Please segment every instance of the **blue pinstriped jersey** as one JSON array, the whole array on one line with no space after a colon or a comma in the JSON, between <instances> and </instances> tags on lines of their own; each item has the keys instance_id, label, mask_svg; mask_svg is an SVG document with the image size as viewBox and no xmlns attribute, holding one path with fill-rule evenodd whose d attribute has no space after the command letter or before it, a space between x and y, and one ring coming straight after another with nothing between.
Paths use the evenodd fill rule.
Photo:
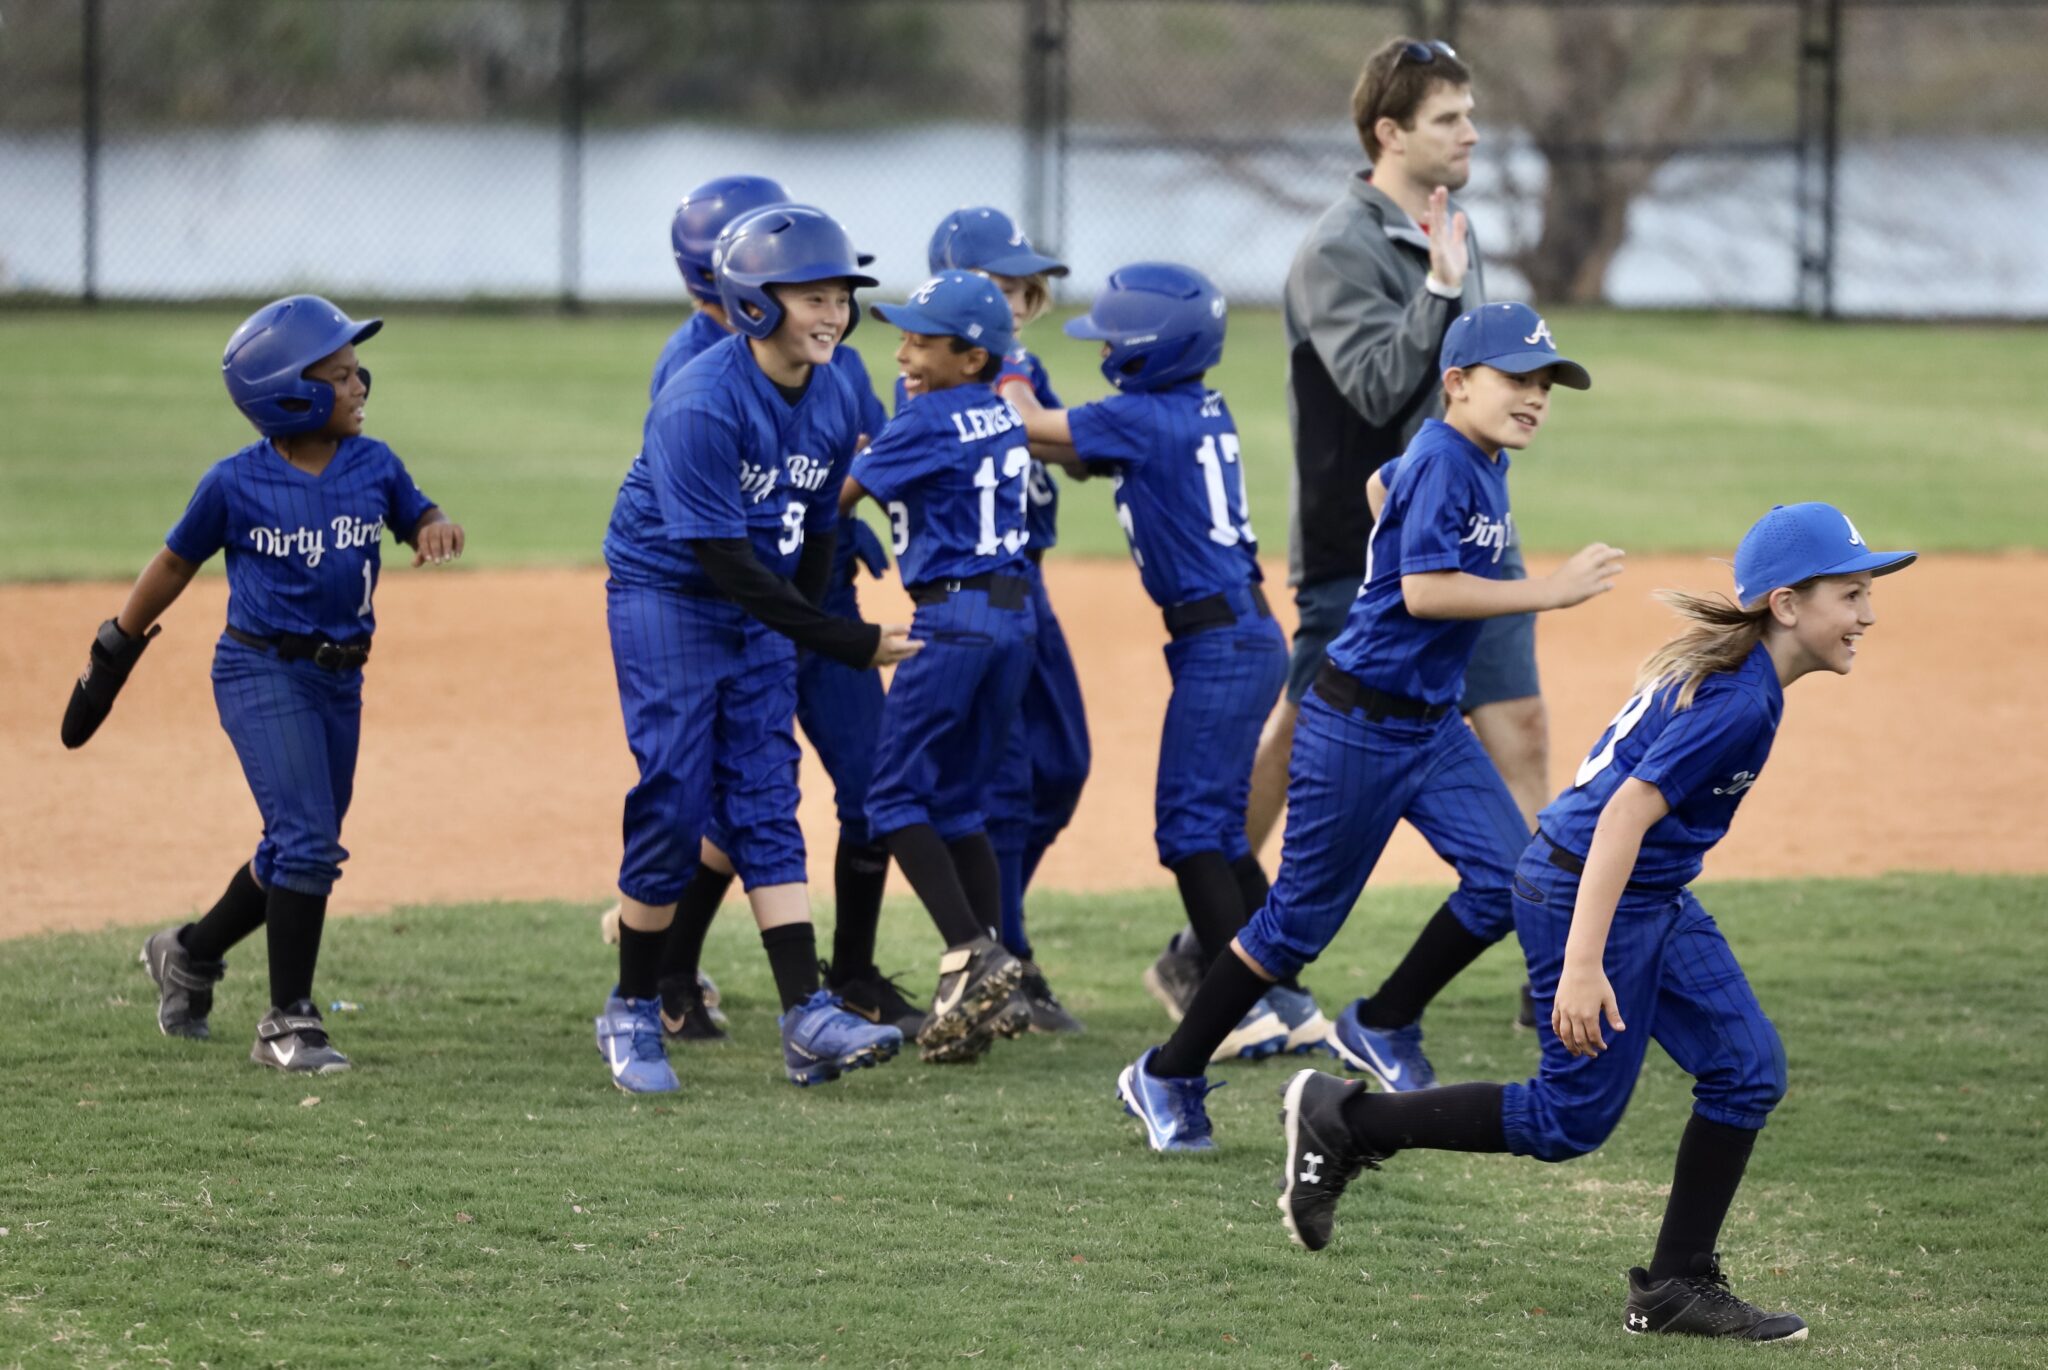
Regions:
<instances>
[{"instance_id":1,"label":"blue pinstriped jersey","mask_svg":"<svg viewBox=\"0 0 2048 1370\"><path fill-rule=\"evenodd\" d=\"M1259 576L1256 541L1251 527L1237 430L1221 394L1194 380L1158 392L1118 394L1068 410L1068 423L1078 456L1116 465L1115 503L1145 590L1162 608L1240 587Z\"/></svg>"},{"instance_id":2,"label":"blue pinstriped jersey","mask_svg":"<svg viewBox=\"0 0 2048 1370\"><path fill-rule=\"evenodd\" d=\"M1028 444L1019 414L986 384L972 383L909 399L870 447L855 456L850 475L885 505L903 584L908 586L993 572L1020 573L1025 566Z\"/></svg>"},{"instance_id":3,"label":"blue pinstriped jersey","mask_svg":"<svg viewBox=\"0 0 2048 1370\"><path fill-rule=\"evenodd\" d=\"M1447 423L1427 419L1388 478L1385 504L1368 541L1366 576L1341 632L1329 649L1330 660L1374 689L1435 705L1453 704L1462 696L1465 674L1484 619L1424 620L1408 613L1400 586L1403 575L1453 571L1501 579L1500 563L1513 536L1507 481L1509 459L1504 452L1494 459Z\"/></svg>"},{"instance_id":4,"label":"blue pinstriped jersey","mask_svg":"<svg viewBox=\"0 0 2048 1370\"><path fill-rule=\"evenodd\" d=\"M1639 692L1617 713L1577 771L1574 783L1541 812L1539 825L1551 840L1582 857L1587 853L1599 815L1622 782L1631 777L1657 786L1671 810L1647 831L1631 880L1660 887L1677 887L1698 876L1705 855L1725 834L1742 799L1761 774L1784 710L1782 689L1768 650L1759 643L1735 671L1707 676L1687 710L1676 709L1677 685L1673 682Z\"/></svg>"},{"instance_id":5,"label":"blue pinstriped jersey","mask_svg":"<svg viewBox=\"0 0 2048 1370\"><path fill-rule=\"evenodd\" d=\"M1030 546L1041 554L1056 545L1059 486L1051 471L1034 458L1028 476L1027 526L1030 536ZM1020 346L1005 356L995 386L999 394L1005 382L1019 377L1028 382L1038 403L1046 409L1062 408L1061 401L1050 385L1046 369L1035 355Z\"/></svg>"},{"instance_id":6,"label":"blue pinstriped jersey","mask_svg":"<svg viewBox=\"0 0 2048 1370\"><path fill-rule=\"evenodd\" d=\"M339 641L361 640L375 631L373 595L380 572L380 548L384 532L408 539L433 502L421 492L395 453L381 441L359 436L344 439L319 477L297 470L264 438L209 467L165 543L174 554L197 565L224 550L230 592L228 626L253 635L301 634Z\"/></svg>"},{"instance_id":7,"label":"blue pinstriped jersey","mask_svg":"<svg viewBox=\"0 0 2048 1370\"><path fill-rule=\"evenodd\" d=\"M706 350L732 334L703 310L695 310L669 337L657 359L651 377L649 391L650 403L656 398L664 385L689 362Z\"/></svg>"},{"instance_id":8,"label":"blue pinstriped jersey","mask_svg":"<svg viewBox=\"0 0 2048 1370\"><path fill-rule=\"evenodd\" d=\"M701 310L693 312L669 338L656 362L651 381L650 400L657 396L664 383L704 351L732 334ZM860 431L872 439L888 421L888 414L877 396L863 358L857 350L842 344L836 348L831 363L853 386L862 417ZM843 592L854 580L853 562L857 552L853 538L842 531L835 549L831 593ZM820 510L820 521L810 524L812 534L827 526Z\"/></svg>"},{"instance_id":9,"label":"blue pinstriped jersey","mask_svg":"<svg viewBox=\"0 0 2048 1370\"><path fill-rule=\"evenodd\" d=\"M647 414L642 447L623 481L603 545L612 576L627 584L673 585L707 594L715 590L688 543L702 539L748 538L765 566L781 575L793 576L807 531L836 528L838 490L862 422L859 404L841 366L814 367L802 395L793 405L770 383L740 335L729 335L685 366L664 385Z\"/></svg>"}]
</instances>

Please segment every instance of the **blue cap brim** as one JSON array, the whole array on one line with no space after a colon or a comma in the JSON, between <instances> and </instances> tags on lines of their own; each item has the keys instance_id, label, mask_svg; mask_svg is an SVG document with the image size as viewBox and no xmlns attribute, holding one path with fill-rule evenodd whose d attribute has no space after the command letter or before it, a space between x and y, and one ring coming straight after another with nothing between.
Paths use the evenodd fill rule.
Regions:
<instances>
[{"instance_id":1,"label":"blue cap brim","mask_svg":"<svg viewBox=\"0 0 2048 1370\"><path fill-rule=\"evenodd\" d=\"M1090 316L1082 315L1068 320L1063 327L1063 331L1066 335L1077 339L1097 341L1110 341L1110 334L1100 326L1096 324Z\"/></svg>"},{"instance_id":2,"label":"blue cap brim","mask_svg":"<svg viewBox=\"0 0 2048 1370\"><path fill-rule=\"evenodd\" d=\"M1057 260L1032 251L1020 251L1009 255L989 260L978 265L975 269L988 273L1013 277L1026 277L1041 273L1056 277L1066 277L1069 273L1069 268Z\"/></svg>"},{"instance_id":3,"label":"blue cap brim","mask_svg":"<svg viewBox=\"0 0 2048 1370\"><path fill-rule=\"evenodd\" d=\"M1583 366L1551 352L1531 351L1477 359L1473 364L1484 365L1512 375L1525 375L1550 367L1556 369L1555 383L1578 390L1589 390L1591 385L1590 375Z\"/></svg>"},{"instance_id":4,"label":"blue cap brim","mask_svg":"<svg viewBox=\"0 0 2048 1370\"><path fill-rule=\"evenodd\" d=\"M959 337L973 345L994 352L987 344L965 336L956 326L907 304L875 304L869 309L873 317L911 333L932 337Z\"/></svg>"},{"instance_id":5,"label":"blue cap brim","mask_svg":"<svg viewBox=\"0 0 2048 1370\"><path fill-rule=\"evenodd\" d=\"M1868 552L1820 573L1827 576L1849 575L1867 572L1875 576L1881 576L1903 569L1917 559L1917 551L1885 551L1881 552Z\"/></svg>"},{"instance_id":6,"label":"blue cap brim","mask_svg":"<svg viewBox=\"0 0 2048 1370\"><path fill-rule=\"evenodd\" d=\"M847 271L839 264L830 264L809 268L792 268L788 274L778 274L768 284L807 284L836 279L846 280L850 288L879 286L879 281L871 276Z\"/></svg>"}]
</instances>

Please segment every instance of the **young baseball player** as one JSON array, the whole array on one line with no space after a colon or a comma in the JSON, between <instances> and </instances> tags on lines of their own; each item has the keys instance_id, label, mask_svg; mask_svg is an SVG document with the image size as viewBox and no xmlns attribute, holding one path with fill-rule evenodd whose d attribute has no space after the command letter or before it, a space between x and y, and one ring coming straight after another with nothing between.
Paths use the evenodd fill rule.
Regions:
<instances>
[{"instance_id":1,"label":"young baseball player","mask_svg":"<svg viewBox=\"0 0 2048 1370\"><path fill-rule=\"evenodd\" d=\"M1873 552L1839 509L1815 503L1775 507L1748 531L1735 553L1735 601L1665 593L1689 626L1644 663L1633 695L1610 723L1566 790L1546 808L1514 874L1514 917L1538 1003L1543 1052L1538 1076L1524 1084L1463 1083L1418 1094L1368 1095L1362 1086L1304 1071L1285 1090L1286 1167L1280 1210L1294 1240L1314 1251L1329 1243L1336 1201L1357 1172L1410 1148L1512 1153L1558 1162L1595 1150L1620 1120L1652 1039L1695 1078L1693 1111L1680 1142L1670 1194L1650 1266L1630 1270L1624 1325L1630 1333L1677 1333L1771 1341L1805 1339L1807 1325L1793 1313L1769 1313L1733 1295L1720 1269L1715 1242L1759 1132L1787 1085L1783 1047L1716 924L1688 888L1763 769L1781 720L1784 689L1808 673L1850 673L1860 639L1873 625L1872 580L1912 564L1915 552Z\"/></svg>"},{"instance_id":2,"label":"young baseball player","mask_svg":"<svg viewBox=\"0 0 2048 1370\"><path fill-rule=\"evenodd\" d=\"M1068 322L1068 334L1103 343L1102 371L1118 394L1074 409L1038 408L1024 412L1027 431L1050 450L1072 449L1074 461L1114 473L1117 511L1146 591L1162 609L1171 641L1165 650L1173 687L1161 739L1155 805L1160 862L1174 872L1197 941L1213 955L1224 948L1266 896L1267 881L1245 837L1245 805L1260 729L1286 678L1287 646L1265 600L1244 485L1238 434L1222 395L1202 382L1223 353L1227 313L1224 298L1200 272L1173 264L1139 263L1114 272L1087 317ZM1300 987L1274 985L1218 1048L1218 1058L1322 1048L1330 1025Z\"/></svg>"},{"instance_id":3,"label":"young baseball player","mask_svg":"<svg viewBox=\"0 0 2048 1370\"><path fill-rule=\"evenodd\" d=\"M1058 483L1035 457L1028 471L1027 554L1037 628L1034 658L1020 713L989 802L988 830L1001 873L1001 942L1026 965L1020 991L1031 1013L1031 1029L1042 1032L1078 1032L1083 1026L1058 1000L1035 960L1026 929L1023 899L1043 855L1072 817L1092 761L1084 705L1070 650L1052 607L1040 570L1043 554L1057 543ZM964 208L946 217L936 229L928 247L928 267L934 273L955 269L981 273L996 284L1011 310L1014 333L1021 339L1004 355L994 390L1024 414L1061 405L1041 361L1021 344L1022 330L1051 307L1050 279L1068 275L1067 266L1035 250L1022 228L1002 210L984 206Z\"/></svg>"},{"instance_id":4,"label":"young baseball player","mask_svg":"<svg viewBox=\"0 0 2048 1370\"><path fill-rule=\"evenodd\" d=\"M380 331L381 320L352 321L326 299L300 294L265 305L234 330L221 367L230 398L262 438L208 468L164 548L142 572L118 616L101 625L63 721L63 742L74 749L92 736L170 607L209 557L224 551L229 588L227 622L211 668L217 707L263 820L263 838L201 920L158 932L142 948L141 961L159 988L158 1026L166 1034L206 1040L215 984L224 976L226 952L261 927L267 930L271 1005L258 1024L250 1059L275 1070L326 1074L346 1070L351 1062L331 1042L311 994L328 897L347 856L339 837L352 794L359 737L363 667L370 653L384 532L414 547L414 566L450 562L463 551L464 532L421 492L391 448L362 434L371 373L359 364L355 347Z\"/></svg>"},{"instance_id":5,"label":"young baseball player","mask_svg":"<svg viewBox=\"0 0 2048 1370\"><path fill-rule=\"evenodd\" d=\"M799 656L796 716L833 782L840 834L834 865L837 923L827 984L852 1011L915 1036L923 1016L875 966L873 940L887 876L888 851L867 834L864 806L881 716L883 688L878 673L806 651ZM734 331L718 295L712 258L718 236L736 217L791 198L778 182L758 176L727 176L700 185L683 198L672 219L671 238L677 266L697 308L668 340L654 369L649 399L684 365ZM735 876L725 850L732 840L713 823L692 880L680 899L664 950L658 983L664 1032L671 1041L722 1043L728 1040L715 986L700 968L703 943ZM840 520L821 608L844 619L860 620L855 583L859 564L878 577L886 570L886 556L872 530L857 517ZM841 343L830 364L844 374L860 405L862 434L878 434L887 419L859 351Z\"/></svg>"},{"instance_id":6,"label":"young baseball player","mask_svg":"<svg viewBox=\"0 0 2048 1370\"><path fill-rule=\"evenodd\" d=\"M1032 658L1035 621L1025 548L1029 445L1016 409L990 389L1013 342L1011 311L990 280L967 272L943 271L900 304L876 306L874 314L904 330L897 357L910 397L871 446L856 456L840 501L845 514L865 495L882 504L889 518L900 575L916 607L912 630L926 649L898 670L888 691L867 810L869 822L921 899L946 944L936 993L918 1041L927 1062L976 1060L998 1035L1013 1036L1029 1027L1029 1009L1015 997L1025 966L993 937L1000 919L1000 874L986 828L988 793L1015 721Z\"/></svg>"},{"instance_id":7,"label":"young baseball player","mask_svg":"<svg viewBox=\"0 0 2048 1370\"><path fill-rule=\"evenodd\" d=\"M915 652L904 632L829 615L815 605L834 554L837 486L861 429L861 404L832 355L853 324L852 287L867 284L843 227L814 207L775 204L730 222L714 251L723 308L737 332L699 355L663 386L649 411L640 452L621 487L606 539L608 615L623 715L641 779L625 800L618 985L596 1021L597 1040L619 1088L637 1094L678 1088L663 1048L658 983L668 928L699 861L700 838L714 823L748 892L784 1009L780 1021L786 1073L803 1086L891 1058L902 1044L899 1030L862 1021L820 984L797 819L796 649L799 645L855 667L885 664Z\"/></svg>"},{"instance_id":8,"label":"young baseball player","mask_svg":"<svg viewBox=\"0 0 2048 1370\"><path fill-rule=\"evenodd\" d=\"M1553 385L1589 388L1586 369L1558 355L1546 324L1525 304L1495 304L1468 312L1453 323L1440 354L1447 416L1427 422L1393 469L1368 549L1366 576L1346 624L1302 709L1292 759L1281 867L1269 897L1211 966L1174 1035L1121 1072L1119 1093L1156 1150L1206 1150L1214 1146L1203 1104L1205 1062L1275 981L1295 973L1321 953L1347 918L1396 823L1405 817L1457 871L1460 884L1379 994L1415 1000L1402 1043L1362 1029L1366 1000L1341 1013L1331 1037L1341 1059L1355 1069L1373 1069L1388 1088L1414 1088L1426 1067L1413 1019L1438 987L1510 928L1509 880L1529 831L1499 773L1456 713L1464 666L1485 617L1568 607L1605 591L1621 569L1622 553L1603 544L1589 545L1548 578L1500 580L1500 561L1511 536L1506 453L1526 447L1546 417Z\"/></svg>"}]
</instances>

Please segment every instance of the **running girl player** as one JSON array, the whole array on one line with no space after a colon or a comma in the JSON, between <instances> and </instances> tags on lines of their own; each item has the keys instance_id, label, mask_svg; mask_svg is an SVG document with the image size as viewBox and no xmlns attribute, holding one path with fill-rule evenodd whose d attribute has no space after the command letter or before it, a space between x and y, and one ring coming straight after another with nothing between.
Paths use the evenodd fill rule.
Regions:
<instances>
[{"instance_id":1,"label":"running girl player","mask_svg":"<svg viewBox=\"0 0 2048 1370\"><path fill-rule=\"evenodd\" d=\"M1510 1153L1561 1162L1599 1147L1621 1118L1652 1040L1695 1078L1693 1111L1680 1141L1670 1194L1650 1266L1629 1271L1624 1330L1771 1341L1804 1340L1808 1326L1795 1313L1766 1311L1733 1295L1713 1249L1759 1132L1787 1086L1784 1048L1717 925L1688 888L1760 775L1781 722L1784 688L1814 671L1849 674L1862 636L1873 626L1872 580L1912 564L1913 551L1871 552L1848 517L1825 503L1774 507L1748 531L1735 554L1735 601L1666 592L1663 597L1690 625L1645 662L1634 694L1610 723L1566 790L1547 807L1514 875L1514 914L1538 1007L1543 1056L1537 1077L1524 1084L1461 1083L1416 1094L1379 1094L1313 1071L1295 1075L1284 1094L1287 1161L1280 1208L1291 1236L1312 1251L1329 1243L1335 1204L1351 1177L1407 1148Z\"/></svg>"}]
</instances>

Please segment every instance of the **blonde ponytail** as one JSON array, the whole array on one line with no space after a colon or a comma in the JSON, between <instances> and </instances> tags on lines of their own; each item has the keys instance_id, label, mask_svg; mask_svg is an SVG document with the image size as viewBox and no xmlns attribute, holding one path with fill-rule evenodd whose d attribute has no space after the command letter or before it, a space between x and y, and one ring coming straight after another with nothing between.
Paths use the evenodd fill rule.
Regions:
<instances>
[{"instance_id":1,"label":"blonde ponytail","mask_svg":"<svg viewBox=\"0 0 2048 1370\"><path fill-rule=\"evenodd\" d=\"M1658 591L1656 597L1676 611L1690 626L1655 652L1639 668L1636 691L1677 683L1676 710L1688 709L1706 676L1736 670L1761 640L1772 615L1767 601L1748 611L1722 595L1702 596L1679 591Z\"/></svg>"}]
</instances>

